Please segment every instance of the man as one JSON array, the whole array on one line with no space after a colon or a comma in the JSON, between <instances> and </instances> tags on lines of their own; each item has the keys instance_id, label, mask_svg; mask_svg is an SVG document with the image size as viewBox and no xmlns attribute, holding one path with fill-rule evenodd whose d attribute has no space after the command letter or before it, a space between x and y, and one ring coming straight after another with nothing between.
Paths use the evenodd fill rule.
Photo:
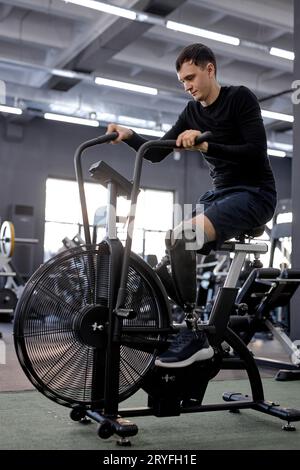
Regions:
<instances>
[{"instance_id":1,"label":"man","mask_svg":"<svg viewBox=\"0 0 300 470\"><path fill-rule=\"evenodd\" d=\"M274 179L267 154L266 136L259 105L255 95L245 86L220 86L216 78L217 68L214 53L204 44L193 44L183 49L176 61L177 76L184 88L193 98L187 105L172 128L164 135L163 139L176 139L176 146L191 150L199 150L203 155L209 167L213 183L213 190L207 192L197 201L205 206L203 213L194 213L191 222L194 230L203 229L203 243L211 243L217 249L224 241L247 232L247 230L263 225L272 218L276 204L276 192ZM162 367L185 367L196 361L210 359L214 353L207 341L205 334L187 329L178 335L168 350L156 358L156 365ZM179 296L184 290L181 282L183 268L191 283L195 278L195 252L186 249L188 237L182 224L168 234L166 241L171 263L172 273ZM109 124L107 133L116 131L120 134L113 143L124 141L136 150L146 141L131 130L115 124ZM146 153L145 158L153 162L159 162L169 153L169 149L154 149ZM212 131L213 137L211 141L195 145L195 139L206 131Z\"/></svg>"}]
</instances>

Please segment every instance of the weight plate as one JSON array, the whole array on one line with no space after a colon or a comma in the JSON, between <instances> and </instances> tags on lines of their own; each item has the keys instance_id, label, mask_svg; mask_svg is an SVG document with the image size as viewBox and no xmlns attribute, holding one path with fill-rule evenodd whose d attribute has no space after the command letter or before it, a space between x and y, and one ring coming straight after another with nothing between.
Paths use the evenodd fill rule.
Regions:
<instances>
[{"instance_id":1,"label":"weight plate","mask_svg":"<svg viewBox=\"0 0 300 470\"><path fill-rule=\"evenodd\" d=\"M1 227L0 234L0 253L9 258L13 256L14 251L15 239L15 232L13 223L9 221L4 221Z\"/></svg>"}]
</instances>

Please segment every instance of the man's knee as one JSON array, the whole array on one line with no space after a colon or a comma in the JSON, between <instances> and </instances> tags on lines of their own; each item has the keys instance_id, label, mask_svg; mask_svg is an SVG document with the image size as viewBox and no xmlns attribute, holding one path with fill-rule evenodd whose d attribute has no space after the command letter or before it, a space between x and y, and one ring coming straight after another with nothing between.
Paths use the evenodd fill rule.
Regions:
<instances>
[{"instance_id":1,"label":"man's knee","mask_svg":"<svg viewBox=\"0 0 300 470\"><path fill-rule=\"evenodd\" d=\"M215 239L215 231L213 226L207 217L201 215L187 221L183 221L172 230L169 230L166 234L166 242L167 248L171 249L175 247L180 241L184 243L186 250L198 250L202 248L204 244Z\"/></svg>"},{"instance_id":2,"label":"man's knee","mask_svg":"<svg viewBox=\"0 0 300 470\"><path fill-rule=\"evenodd\" d=\"M214 226L210 220L207 216L203 214L199 214L192 219L192 224L196 231L203 232L205 235L205 242L211 242L215 240L216 240L217 236L216 231Z\"/></svg>"}]
</instances>

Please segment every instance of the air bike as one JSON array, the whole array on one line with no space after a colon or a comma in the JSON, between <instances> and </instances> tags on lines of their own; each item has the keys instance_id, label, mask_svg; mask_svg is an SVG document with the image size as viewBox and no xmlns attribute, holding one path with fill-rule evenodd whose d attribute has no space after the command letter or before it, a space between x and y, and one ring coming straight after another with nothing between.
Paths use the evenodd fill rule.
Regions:
<instances>
[{"instance_id":1,"label":"air bike","mask_svg":"<svg viewBox=\"0 0 300 470\"><path fill-rule=\"evenodd\" d=\"M234 256L224 286L219 289L208 323L199 321L191 303L182 302L187 325L192 328L205 330L214 352L213 358L182 368L158 368L154 363L159 352L167 349L176 330L172 322L169 300L166 289L156 272L142 259L131 251L133 229L143 158L150 148L176 148L175 140L149 141L142 145L136 155L133 182L127 180L103 161L93 164L90 170L91 177L108 188L107 235L98 245L91 243L81 159L83 152L91 147L113 141L119 135L112 132L79 145L74 157L81 204L86 244L62 252L41 266L30 278L17 305L14 330L15 346L19 360L27 377L40 392L57 403L71 408L71 420L84 422L91 418L99 423L98 434L104 440L115 434L119 437L118 444L130 445L130 437L138 433L138 426L130 421L129 417L152 415L162 417L209 411L252 409L286 420L283 430L295 430L292 422L300 420L300 411L281 407L270 401L265 401L262 383L255 361L243 341L227 326L230 314L234 307L238 290L236 286L246 256L250 253L257 257L268 250L266 244L245 241L246 237L258 236L264 228L255 229L252 233L242 234L238 241L226 242L221 250L232 252ZM208 383L222 369L245 369L248 375L252 396L226 392L221 403L201 405ZM132 199L125 248L116 236L116 205L118 195ZM148 406L128 409L118 408L120 403L135 393L139 389L143 389L148 396ZM203 133L196 143L200 143L211 138L211 133Z\"/></svg>"}]
</instances>

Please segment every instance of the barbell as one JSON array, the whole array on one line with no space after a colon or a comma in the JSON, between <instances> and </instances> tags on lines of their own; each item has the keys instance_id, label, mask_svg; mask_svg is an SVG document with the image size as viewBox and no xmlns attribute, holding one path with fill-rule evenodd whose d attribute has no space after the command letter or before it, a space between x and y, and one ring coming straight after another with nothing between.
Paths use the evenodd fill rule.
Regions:
<instances>
[{"instance_id":1,"label":"barbell","mask_svg":"<svg viewBox=\"0 0 300 470\"><path fill-rule=\"evenodd\" d=\"M28 238L15 238L15 229L13 223L9 221L4 221L1 227L0 232L0 254L4 255L4 256L9 258L13 255L15 247L15 243L36 244L40 241L38 239Z\"/></svg>"}]
</instances>

